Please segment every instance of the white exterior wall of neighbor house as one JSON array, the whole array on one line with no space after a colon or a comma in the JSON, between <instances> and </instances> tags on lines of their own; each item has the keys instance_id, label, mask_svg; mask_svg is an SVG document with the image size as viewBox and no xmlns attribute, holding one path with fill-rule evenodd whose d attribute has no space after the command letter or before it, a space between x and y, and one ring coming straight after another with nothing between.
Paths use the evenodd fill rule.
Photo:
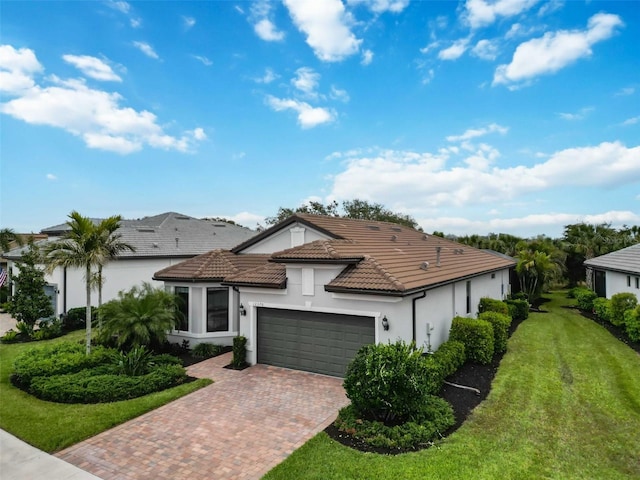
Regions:
<instances>
[{"instance_id":1,"label":"white exterior wall of neighbor house","mask_svg":"<svg viewBox=\"0 0 640 480\"><path fill-rule=\"evenodd\" d=\"M605 279L606 285L606 298L611 298L614 294L621 293L634 293L640 302L640 288L636 288L637 282L640 284L640 274L621 273L621 272L606 271L606 275Z\"/></svg>"},{"instance_id":2,"label":"white exterior wall of neighbor house","mask_svg":"<svg viewBox=\"0 0 640 480\"><path fill-rule=\"evenodd\" d=\"M165 258L161 259L146 259L114 260L105 265L103 272L104 282L102 295L103 303L116 298L119 291L128 290L134 286L141 286L143 282L150 282L154 287L163 288L163 282L153 281L152 277L156 271L183 261L185 259L176 259ZM66 282L67 287L66 298L66 309L86 306L86 298L84 270L75 268L68 268ZM65 284L64 277L64 269L57 268L50 274L45 274L45 281L57 289L56 316L64 313ZM98 292L95 288L91 293L92 305L98 306ZM12 268L12 275L19 275L19 269L14 261L9 261L8 266Z\"/></svg>"},{"instance_id":3,"label":"white exterior wall of neighbor house","mask_svg":"<svg viewBox=\"0 0 640 480\"><path fill-rule=\"evenodd\" d=\"M287 290L275 290L240 287L240 300L247 312L246 316L240 318L240 334L247 338L248 361L253 364L257 362L257 316L259 308L272 308L375 317L375 342L380 343L393 342L400 339L410 342L413 338L413 325L412 316L413 298L420 297L422 293L405 297L326 292L323 287L342 271L345 266L309 265L287 265ZM416 300L416 344L427 348L427 321L432 326L430 347L434 350L447 339L452 319L455 315L476 316L480 297L487 296L498 299L504 298L502 292L508 288L508 269L500 272L478 276L471 279L471 313L466 313L467 296L467 282L463 281L428 290L425 298ZM303 279L310 278L309 269L313 269L313 294L304 288ZM380 321L386 316L389 323L389 330L385 332Z\"/></svg>"},{"instance_id":4,"label":"white exterior wall of neighbor house","mask_svg":"<svg viewBox=\"0 0 640 480\"><path fill-rule=\"evenodd\" d=\"M269 254L290 248L317 240L325 239L329 239L330 237L311 228L296 222L295 223L279 232L276 232L263 240L243 250L243 253L262 254Z\"/></svg>"},{"instance_id":5,"label":"white exterior wall of neighbor house","mask_svg":"<svg viewBox=\"0 0 640 480\"><path fill-rule=\"evenodd\" d=\"M173 292L176 287L189 287L189 331L174 330L169 333L168 338L169 342L181 344L183 340L189 341L190 349L201 343L210 343L228 346L232 345L233 337L238 336L238 321L239 293L228 286L229 296L228 304L229 308L229 327L228 331L206 332L207 312L207 288L214 288L223 287L218 283L197 283L165 282L165 290Z\"/></svg>"}]
</instances>

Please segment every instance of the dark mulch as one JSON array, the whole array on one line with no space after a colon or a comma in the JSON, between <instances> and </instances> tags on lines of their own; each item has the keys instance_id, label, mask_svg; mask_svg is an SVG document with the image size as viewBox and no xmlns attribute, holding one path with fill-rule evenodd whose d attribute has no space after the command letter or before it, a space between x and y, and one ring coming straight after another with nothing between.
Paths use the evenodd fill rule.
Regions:
<instances>
[{"instance_id":1,"label":"dark mulch","mask_svg":"<svg viewBox=\"0 0 640 480\"><path fill-rule=\"evenodd\" d=\"M581 315L586 318L590 319L602 326L620 341L624 343L634 350L640 354L640 341L634 341L629 338L624 328L616 326L607 321L600 319L593 314L588 312L580 311Z\"/></svg>"},{"instance_id":2,"label":"dark mulch","mask_svg":"<svg viewBox=\"0 0 640 480\"><path fill-rule=\"evenodd\" d=\"M171 352L172 355L175 356L181 360L183 365L185 368L192 365L199 363L212 357L194 357L191 350L184 350L179 352ZM232 350L230 346L225 346L220 354L224 354Z\"/></svg>"},{"instance_id":3,"label":"dark mulch","mask_svg":"<svg viewBox=\"0 0 640 480\"><path fill-rule=\"evenodd\" d=\"M498 369L499 364L504 354L502 353L494 356L492 362L487 365L472 363L466 363L454 374L447 379L448 382L471 387L481 390L479 395L472 391L451 386L445 384L438 395L452 405L456 422L450 429L443 433L442 439L458 429L465 421L473 409L485 399L490 391L492 382ZM372 452L384 454L396 454L419 450L420 448L404 450L373 447L362 441L338 430L332 423L324 431L333 439L346 446L365 452ZM522 321L518 322L513 321L508 336L513 334ZM542 301L534 307L540 311Z\"/></svg>"}]
</instances>

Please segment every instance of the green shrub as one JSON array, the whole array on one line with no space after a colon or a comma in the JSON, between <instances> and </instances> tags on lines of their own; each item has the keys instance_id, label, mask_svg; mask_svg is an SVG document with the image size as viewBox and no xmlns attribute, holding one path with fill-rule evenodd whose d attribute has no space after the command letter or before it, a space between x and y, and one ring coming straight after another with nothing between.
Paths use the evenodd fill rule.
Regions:
<instances>
[{"instance_id":1,"label":"green shrub","mask_svg":"<svg viewBox=\"0 0 640 480\"><path fill-rule=\"evenodd\" d=\"M246 364L246 348L247 338L243 336L237 336L233 338L233 343L232 352L233 350L232 359L232 366L235 368L243 368Z\"/></svg>"},{"instance_id":2,"label":"green shrub","mask_svg":"<svg viewBox=\"0 0 640 480\"><path fill-rule=\"evenodd\" d=\"M494 352L494 336L492 324L484 320L474 319L458 316L453 319L449 339L463 343L465 347L465 353L468 361L486 364L491 362Z\"/></svg>"},{"instance_id":3,"label":"green shrub","mask_svg":"<svg viewBox=\"0 0 640 480\"><path fill-rule=\"evenodd\" d=\"M448 377L457 371L466 361L465 348L464 344L460 342L452 340L448 340L440 345L437 351L432 354L431 357L440 367L440 371L442 375L443 379ZM439 389L432 393L438 393Z\"/></svg>"},{"instance_id":4,"label":"green shrub","mask_svg":"<svg viewBox=\"0 0 640 480\"><path fill-rule=\"evenodd\" d=\"M638 304L638 298L632 293L619 293L612 296L610 302L610 320L613 325L622 326L625 322L625 312L628 310L633 310Z\"/></svg>"},{"instance_id":5,"label":"green shrub","mask_svg":"<svg viewBox=\"0 0 640 480\"><path fill-rule=\"evenodd\" d=\"M208 358L213 357L219 355L222 351L224 347L210 343L198 343L192 350L192 356L199 358Z\"/></svg>"},{"instance_id":6,"label":"green shrub","mask_svg":"<svg viewBox=\"0 0 640 480\"><path fill-rule=\"evenodd\" d=\"M392 344L370 344L362 347L348 366L343 385L347 394L358 414L374 420L386 422L403 422L419 411L426 396L442 376L439 365L429 358L422 357L422 349L416 348L415 344L408 344L402 341L398 341Z\"/></svg>"},{"instance_id":7,"label":"green shrub","mask_svg":"<svg viewBox=\"0 0 640 480\"><path fill-rule=\"evenodd\" d=\"M509 314L514 321L522 321L527 319L529 315L529 304L527 300L521 299L509 299L504 302L507 304L509 310Z\"/></svg>"},{"instance_id":8,"label":"green shrub","mask_svg":"<svg viewBox=\"0 0 640 480\"><path fill-rule=\"evenodd\" d=\"M486 297L480 299L478 307L478 312L481 313L490 311L500 313L505 315L509 315L509 311L508 306L505 302L499 300Z\"/></svg>"},{"instance_id":9,"label":"green shrub","mask_svg":"<svg viewBox=\"0 0 640 480\"><path fill-rule=\"evenodd\" d=\"M12 382L27 391L34 377L51 376L77 372L103 364L113 364L117 354L116 351L98 347L93 348L90 355L86 355L85 347L77 343L65 342L55 345L27 350L15 360L13 373L11 377Z\"/></svg>"},{"instance_id":10,"label":"green shrub","mask_svg":"<svg viewBox=\"0 0 640 480\"><path fill-rule=\"evenodd\" d=\"M593 301L597 298L597 294L593 291L589 289L583 288L575 289L575 297L577 301L577 305L580 310L591 313L593 310Z\"/></svg>"},{"instance_id":11,"label":"green shrub","mask_svg":"<svg viewBox=\"0 0 640 480\"><path fill-rule=\"evenodd\" d=\"M492 311L487 311L478 315L478 319L488 321L493 326L494 342L494 353L500 353L505 352L507 348L507 343L509 335L508 333L512 320L510 316Z\"/></svg>"},{"instance_id":12,"label":"green shrub","mask_svg":"<svg viewBox=\"0 0 640 480\"><path fill-rule=\"evenodd\" d=\"M422 407L410 421L400 424L389 426L379 421L373 421L362 417L354 406L350 405L340 410L335 425L338 429L359 439L374 447L382 447L392 449L410 449L428 446L441 437L447 429L455 423L453 409L449 403L438 397L427 395L422 404Z\"/></svg>"},{"instance_id":13,"label":"green shrub","mask_svg":"<svg viewBox=\"0 0 640 480\"><path fill-rule=\"evenodd\" d=\"M183 365L180 359L170 354L160 354L158 355L154 355L151 360L154 365Z\"/></svg>"},{"instance_id":14,"label":"green shrub","mask_svg":"<svg viewBox=\"0 0 640 480\"><path fill-rule=\"evenodd\" d=\"M68 310L67 313L62 316L62 321L64 330L71 331L80 329L84 329L86 326L86 307L76 307ZM91 307L91 311L92 319L96 318L96 307Z\"/></svg>"},{"instance_id":15,"label":"green shrub","mask_svg":"<svg viewBox=\"0 0 640 480\"><path fill-rule=\"evenodd\" d=\"M18 340L18 332L15 331L11 329L4 333L6 334L0 338L0 340L4 343L10 343L14 342Z\"/></svg>"},{"instance_id":16,"label":"green shrub","mask_svg":"<svg viewBox=\"0 0 640 480\"><path fill-rule=\"evenodd\" d=\"M627 334L632 341L640 341L640 306L637 306L636 308L625 311L624 318L625 330Z\"/></svg>"},{"instance_id":17,"label":"green shrub","mask_svg":"<svg viewBox=\"0 0 640 480\"><path fill-rule=\"evenodd\" d=\"M52 318L45 320L41 320L38 325L39 329L34 331L32 338L35 340L45 340L55 338L61 336L63 333L61 320L52 317Z\"/></svg>"},{"instance_id":18,"label":"green shrub","mask_svg":"<svg viewBox=\"0 0 640 480\"><path fill-rule=\"evenodd\" d=\"M527 302L527 304L529 303L529 299L527 294L524 292L518 292L514 294L511 294L509 297L510 300L523 300Z\"/></svg>"},{"instance_id":19,"label":"green shrub","mask_svg":"<svg viewBox=\"0 0 640 480\"><path fill-rule=\"evenodd\" d=\"M121 374L132 376L139 376L148 373L152 365L151 358L151 353L143 346L132 348L128 353L120 352L117 362Z\"/></svg>"},{"instance_id":20,"label":"green shrub","mask_svg":"<svg viewBox=\"0 0 640 480\"><path fill-rule=\"evenodd\" d=\"M41 376L33 379L30 390L33 395L43 400L61 403L98 403L111 402L135 398L172 387L183 383L186 379L186 373L183 367L179 365L162 365L154 368L147 374L139 376L120 375L108 372L109 366L103 366L92 369L87 369L71 374L48 376Z\"/></svg>"},{"instance_id":21,"label":"green shrub","mask_svg":"<svg viewBox=\"0 0 640 480\"><path fill-rule=\"evenodd\" d=\"M17 321L15 327L18 333L24 337L29 338L33 337L34 325L21 321Z\"/></svg>"},{"instance_id":22,"label":"green shrub","mask_svg":"<svg viewBox=\"0 0 640 480\"><path fill-rule=\"evenodd\" d=\"M598 297L593 302L593 311L598 319L605 321L611 322L610 300L603 297Z\"/></svg>"}]
</instances>

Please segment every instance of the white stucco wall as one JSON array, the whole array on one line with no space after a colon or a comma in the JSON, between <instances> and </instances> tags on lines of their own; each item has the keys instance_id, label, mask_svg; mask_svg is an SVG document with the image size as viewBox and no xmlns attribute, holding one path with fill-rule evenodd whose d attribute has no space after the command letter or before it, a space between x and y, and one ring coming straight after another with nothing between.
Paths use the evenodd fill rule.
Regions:
<instances>
[{"instance_id":1,"label":"white stucco wall","mask_svg":"<svg viewBox=\"0 0 640 480\"><path fill-rule=\"evenodd\" d=\"M267 238L248 248L242 251L244 253L265 254L269 254L283 250L305 243L309 243L316 240L326 239L331 238L326 235L297 222L284 229L271 235Z\"/></svg>"},{"instance_id":2,"label":"white stucco wall","mask_svg":"<svg viewBox=\"0 0 640 480\"><path fill-rule=\"evenodd\" d=\"M606 271L605 281L606 283L606 297L610 299L614 294L621 293L634 293L640 301L640 288L636 288L636 282L640 282L640 276L617 272ZM627 277L630 277L630 285L629 287Z\"/></svg>"}]
</instances>

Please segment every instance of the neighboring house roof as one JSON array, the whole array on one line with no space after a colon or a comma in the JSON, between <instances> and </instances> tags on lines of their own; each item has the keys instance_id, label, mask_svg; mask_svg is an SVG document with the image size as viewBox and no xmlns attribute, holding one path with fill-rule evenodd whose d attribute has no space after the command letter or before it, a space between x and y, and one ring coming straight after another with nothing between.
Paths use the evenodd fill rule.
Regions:
<instances>
[{"instance_id":1,"label":"neighboring house roof","mask_svg":"<svg viewBox=\"0 0 640 480\"><path fill-rule=\"evenodd\" d=\"M585 266L593 268L620 272L634 274L640 274L640 243L597 257L584 261Z\"/></svg>"},{"instance_id":2,"label":"neighboring house roof","mask_svg":"<svg viewBox=\"0 0 640 480\"><path fill-rule=\"evenodd\" d=\"M286 264L329 263L345 265L345 269L324 288L328 291L403 295L485 273L492 272L515 266L515 261L435 236L425 234L410 228L392 223L305 214L296 214L232 249L230 253L242 258L243 251L293 224L301 224L325 234L329 239L316 241L273 253L262 267L244 270L224 278L224 283L230 285L284 288L286 277ZM170 274L178 265L164 270L163 275Z\"/></svg>"},{"instance_id":3,"label":"neighboring house roof","mask_svg":"<svg viewBox=\"0 0 640 480\"><path fill-rule=\"evenodd\" d=\"M125 219L121 221L117 234L121 235L120 240L135 247L135 252L126 251L119 254L117 258L154 258L169 257L173 258L188 257L201 254L216 249L228 249L254 236L255 232L247 228L219 221L202 220L178 213L168 212L158 215L131 220ZM43 229L42 233L47 233L50 237L47 241L55 241L69 230L67 223ZM11 259L19 259L24 249L14 249L5 256ZM92 219L95 223L99 223L101 219Z\"/></svg>"}]
</instances>

